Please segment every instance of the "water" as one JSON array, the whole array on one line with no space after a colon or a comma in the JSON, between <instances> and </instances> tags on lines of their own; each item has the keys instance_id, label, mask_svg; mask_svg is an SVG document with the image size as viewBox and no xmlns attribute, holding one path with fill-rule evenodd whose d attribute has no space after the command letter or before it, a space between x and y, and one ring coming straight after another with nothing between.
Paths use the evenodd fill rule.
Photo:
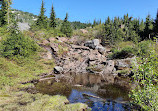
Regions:
<instances>
[{"instance_id":1,"label":"water","mask_svg":"<svg viewBox=\"0 0 158 111\"><path fill-rule=\"evenodd\" d=\"M51 95L55 95L57 94L67 96L67 97L71 104L72 103L79 103L77 102L86 103L92 110L93 111L130 111L131 109L129 105L128 89L127 80L122 80L122 82L118 81L118 77L117 79L111 76L111 78L109 75L108 80L105 80L102 76L91 74L83 74L77 75L67 74L69 75L65 75L65 77L59 78L60 82L56 82L53 80L39 82L36 86L37 90L42 93ZM71 80L67 79L62 79L67 77L71 77Z\"/></svg>"}]
</instances>

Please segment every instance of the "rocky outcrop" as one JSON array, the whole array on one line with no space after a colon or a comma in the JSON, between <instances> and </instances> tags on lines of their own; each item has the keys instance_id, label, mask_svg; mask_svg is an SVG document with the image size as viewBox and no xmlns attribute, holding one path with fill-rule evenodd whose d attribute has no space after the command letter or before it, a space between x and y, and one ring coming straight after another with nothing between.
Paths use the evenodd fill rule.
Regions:
<instances>
[{"instance_id":1,"label":"rocky outcrop","mask_svg":"<svg viewBox=\"0 0 158 111\"><path fill-rule=\"evenodd\" d=\"M116 73L120 76L132 76L133 75L133 71L132 73L131 69L134 64L136 66L137 65L136 62L136 57L131 57L133 58L120 59L115 61L115 63Z\"/></svg>"},{"instance_id":2,"label":"rocky outcrop","mask_svg":"<svg viewBox=\"0 0 158 111\"><path fill-rule=\"evenodd\" d=\"M130 70L131 66L132 68L132 63L135 59L134 57L132 58L123 59L113 60L107 60L106 56L104 55L107 55L105 47L102 46L99 39L96 39L88 41L85 42L84 45L80 45L70 44L70 41L71 43L73 39L76 40L75 37L69 39L62 37L62 38L56 37L58 38L49 38L49 40L44 40L42 43L42 45L50 45L44 48L48 51L45 58L49 59L53 59L51 58L54 57L56 63L56 67L54 69L54 73L57 74L69 73L70 72L79 74L82 73L89 73L105 75L110 75L110 74L115 76L117 75L126 76L132 74L132 73ZM66 48L67 50L65 51L62 49Z\"/></svg>"},{"instance_id":3,"label":"rocky outcrop","mask_svg":"<svg viewBox=\"0 0 158 111\"><path fill-rule=\"evenodd\" d=\"M89 48L95 50L93 49L99 50L97 51L103 55L105 54L105 51L106 53L105 47L104 47L100 44L100 40L98 39L93 39L93 40L85 42L84 46L89 47Z\"/></svg>"}]
</instances>

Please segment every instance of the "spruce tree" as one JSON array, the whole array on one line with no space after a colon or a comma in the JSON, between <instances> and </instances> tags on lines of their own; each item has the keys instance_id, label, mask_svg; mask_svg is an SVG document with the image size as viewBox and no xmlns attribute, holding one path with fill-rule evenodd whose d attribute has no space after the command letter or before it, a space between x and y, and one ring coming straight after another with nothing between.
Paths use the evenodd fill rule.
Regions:
<instances>
[{"instance_id":1,"label":"spruce tree","mask_svg":"<svg viewBox=\"0 0 158 111\"><path fill-rule=\"evenodd\" d=\"M153 28L152 20L151 19L149 14L146 18L145 27L144 31L144 35L143 40L145 39L149 39L151 32Z\"/></svg>"},{"instance_id":2,"label":"spruce tree","mask_svg":"<svg viewBox=\"0 0 158 111\"><path fill-rule=\"evenodd\" d=\"M50 18L50 27L51 27L55 28L56 27L55 14L54 8L52 4L52 6Z\"/></svg>"},{"instance_id":3,"label":"spruce tree","mask_svg":"<svg viewBox=\"0 0 158 111\"><path fill-rule=\"evenodd\" d=\"M156 37L158 34L158 9L157 12L156 18L154 22L154 30Z\"/></svg>"},{"instance_id":4,"label":"spruce tree","mask_svg":"<svg viewBox=\"0 0 158 111\"><path fill-rule=\"evenodd\" d=\"M45 11L44 4L43 0L42 1L42 2L40 14L38 17L37 22L36 20L36 25L40 27L38 28L47 28L47 20L45 19L47 19L45 15L44 16Z\"/></svg>"},{"instance_id":5,"label":"spruce tree","mask_svg":"<svg viewBox=\"0 0 158 111\"><path fill-rule=\"evenodd\" d=\"M61 32L67 36L68 37L70 37L72 34L72 30L70 22L68 20L68 13L66 13L66 16L62 24L61 28Z\"/></svg>"},{"instance_id":6,"label":"spruce tree","mask_svg":"<svg viewBox=\"0 0 158 111\"><path fill-rule=\"evenodd\" d=\"M100 18L99 24L102 24L102 22Z\"/></svg>"},{"instance_id":7,"label":"spruce tree","mask_svg":"<svg viewBox=\"0 0 158 111\"><path fill-rule=\"evenodd\" d=\"M12 0L2 0L1 3L1 11L0 18L0 22L2 26L5 25L9 24L10 22L10 6L12 2L10 1Z\"/></svg>"},{"instance_id":8,"label":"spruce tree","mask_svg":"<svg viewBox=\"0 0 158 111\"><path fill-rule=\"evenodd\" d=\"M97 24L96 19L94 19L92 27L96 26Z\"/></svg>"}]
</instances>

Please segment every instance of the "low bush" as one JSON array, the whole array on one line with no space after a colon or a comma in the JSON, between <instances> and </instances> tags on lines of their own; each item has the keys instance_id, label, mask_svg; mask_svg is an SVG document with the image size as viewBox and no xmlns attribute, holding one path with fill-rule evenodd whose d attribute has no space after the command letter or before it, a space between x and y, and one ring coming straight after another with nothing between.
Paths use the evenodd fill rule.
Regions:
<instances>
[{"instance_id":1,"label":"low bush","mask_svg":"<svg viewBox=\"0 0 158 111\"><path fill-rule=\"evenodd\" d=\"M15 30L13 31L12 31L10 35L8 36L10 37L8 37L1 42L0 47L1 48L0 52L2 56L9 58L20 57L20 58L23 57L28 57L33 54L38 50L38 45L29 37L23 37L25 36L21 33Z\"/></svg>"},{"instance_id":2,"label":"low bush","mask_svg":"<svg viewBox=\"0 0 158 111\"><path fill-rule=\"evenodd\" d=\"M128 46L125 47L120 50L114 49L111 50L113 53L110 55L109 56L110 59L122 59L133 56L134 55L136 51L135 52L135 48Z\"/></svg>"},{"instance_id":3,"label":"low bush","mask_svg":"<svg viewBox=\"0 0 158 111\"><path fill-rule=\"evenodd\" d=\"M139 45L137 47L138 51L138 56L147 56L151 53L149 53L151 48L150 47L152 43L152 41L143 41L137 44Z\"/></svg>"}]
</instances>

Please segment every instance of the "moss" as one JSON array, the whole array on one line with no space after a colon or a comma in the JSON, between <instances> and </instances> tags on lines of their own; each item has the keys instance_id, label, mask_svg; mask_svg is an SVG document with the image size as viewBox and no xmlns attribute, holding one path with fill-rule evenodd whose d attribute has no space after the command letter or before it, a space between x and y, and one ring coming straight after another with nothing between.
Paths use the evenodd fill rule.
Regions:
<instances>
[{"instance_id":1,"label":"moss","mask_svg":"<svg viewBox=\"0 0 158 111\"><path fill-rule=\"evenodd\" d=\"M81 103L77 103L75 104L69 104L64 106L64 109L66 109L70 111L81 111L85 110L86 111L90 111L92 109L88 108L89 107L85 104Z\"/></svg>"},{"instance_id":2,"label":"moss","mask_svg":"<svg viewBox=\"0 0 158 111\"><path fill-rule=\"evenodd\" d=\"M57 111L61 111L63 108L65 104L69 103L69 102L66 97L57 95L52 97L51 97L47 103L43 108L44 111L52 111L50 110L54 111L52 110Z\"/></svg>"},{"instance_id":3,"label":"moss","mask_svg":"<svg viewBox=\"0 0 158 111\"><path fill-rule=\"evenodd\" d=\"M0 97L0 110L5 111L11 111L15 110L18 111L80 111L80 109L87 108L87 105L80 103L75 104L71 104L67 105L69 102L67 98L63 96L58 95L54 96L51 96L39 94L31 94L24 92L20 92L16 93L12 93L10 97Z\"/></svg>"},{"instance_id":4,"label":"moss","mask_svg":"<svg viewBox=\"0 0 158 111\"><path fill-rule=\"evenodd\" d=\"M115 73L118 73L120 75L127 75L131 72L130 71L129 69L124 69L126 70L119 70Z\"/></svg>"}]
</instances>

